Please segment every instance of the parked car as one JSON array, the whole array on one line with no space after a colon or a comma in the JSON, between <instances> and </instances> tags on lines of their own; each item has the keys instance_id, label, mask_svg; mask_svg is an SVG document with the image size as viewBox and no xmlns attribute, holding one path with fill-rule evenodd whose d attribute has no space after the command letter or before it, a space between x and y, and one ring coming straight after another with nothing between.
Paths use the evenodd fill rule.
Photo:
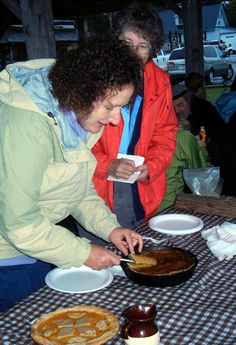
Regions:
<instances>
[{"instance_id":1,"label":"parked car","mask_svg":"<svg viewBox=\"0 0 236 345\"><path fill-rule=\"evenodd\" d=\"M170 54L165 54L163 50L159 50L156 55L157 56L153 58L154 63L164 70L167 71L167 62L169 58Z\"/></svg>"},{"instance_id":2,"label":"parked car","mask_svg":"<svg viewBox=\"0 0 236 345\"><path fill-rule=\"evenodd\" d=\"M235 55L236 54L236 50L231 47L227 47L223 52L224 57L226 55L227 56L231 55Z\"/></svg>"},{"instance_id":3,"label":"parked car","mask_svg":"<svg viewBox=\"0 0 236 345\"><path fill-rule=\"evenodd\" d=\"M226 48L226 44L223 40L219 39L218 40L204 41L203 44L206 45L214 45L218 47L220 49L224 50Z\"/></svg>"},{"instance_id":4,"label":"parked car","mask_svg":"<svg viewBox=\"0 0 236 345\"><path fill-rule=\"evenodd\" d=\"M228 61L233 64L235 64L236 62L236 50L231 47L226 48L223 52L223 57Z\"/></svg>"},{"instance_id":5,"label":"parked car","mask_svg":"<svg viewBox=\"0 0 236 345\"><path fill-rule=\"evenodd\" d=\"M232 79L234 72L231 62L224 58L222 50L217 47L213 45L204 45L203 49L204 57L204 69L205 79L207 84L212 84L215 77L220 76L225 79L223 80ZM181 48L177 48L172 51L170 55L169 59L167 63L167 70L172 80L184 80L186 75L185 60L185 52L183 47Z\"/></svg>"}]
</instances>

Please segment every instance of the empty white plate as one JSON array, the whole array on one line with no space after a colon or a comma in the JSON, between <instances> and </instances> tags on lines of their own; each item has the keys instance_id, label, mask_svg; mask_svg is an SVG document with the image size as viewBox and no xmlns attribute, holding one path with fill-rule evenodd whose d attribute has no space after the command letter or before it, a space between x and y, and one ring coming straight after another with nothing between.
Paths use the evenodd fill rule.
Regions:
<instances>
[{"instance_id":1,"label":"empty white plate","mask_svg":"<svg viewBox=\"0 0 236 345\"><path fill-rule=\"evenodd\" d=\"M78 268L73 267L69 269L56 268L51 271L46 275L45 279L45 283L51 288L55 290L70 293L84 293L96 291L104 288L110 284L113 279L113 275L110 271L106 269L100 270L94 270L84 265Z\"/></svg>"},{"instance_id":2,"label":"empty white plate","mask_svg":"<svg viewBox=\"0 0 236 345\"><path fill-rule=\"evenodd\" d=\"M203 228L203 222L199 217L183 214L164 214L166 215L162 215L156 216L154 217L149 220L149 227L153 230L157 231L161 233L173 235L183 235L193 233L199 231Z\"/></svg>"}]
</instances>

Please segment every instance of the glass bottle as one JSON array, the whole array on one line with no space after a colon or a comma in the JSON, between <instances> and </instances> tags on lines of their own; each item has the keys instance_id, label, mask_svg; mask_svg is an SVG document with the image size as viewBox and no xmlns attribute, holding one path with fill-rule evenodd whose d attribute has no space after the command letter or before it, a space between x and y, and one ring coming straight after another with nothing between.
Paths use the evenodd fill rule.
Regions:
<instances>
[{"instance_id":1,"label":"glass bottle","mask_svg":"<svg viewBox=\"0 0 236 345\"><path fill-rule=\"evenodd\" d=\"M202 126L201 125L199 134L200 140L201 142L205 143L206 141L206 133L205 128L206 127Z\"/></svg>"}]
</instances>

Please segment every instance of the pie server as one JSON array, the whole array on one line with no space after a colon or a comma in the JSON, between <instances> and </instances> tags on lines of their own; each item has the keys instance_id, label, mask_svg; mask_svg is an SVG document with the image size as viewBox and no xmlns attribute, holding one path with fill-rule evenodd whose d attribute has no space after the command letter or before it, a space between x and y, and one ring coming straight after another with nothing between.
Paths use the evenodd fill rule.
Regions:
<instances>
[{"instance_id":1,"label":"pie server","mask_svg":"<svg viewBox=\"0 0 236 345\"><path fill-rule=\"evenodd\" d=\"M122 258L119 260L122 261L131 263L135 263L136 262L132 259L128 259Z\"/></svg>"}]
</instances>

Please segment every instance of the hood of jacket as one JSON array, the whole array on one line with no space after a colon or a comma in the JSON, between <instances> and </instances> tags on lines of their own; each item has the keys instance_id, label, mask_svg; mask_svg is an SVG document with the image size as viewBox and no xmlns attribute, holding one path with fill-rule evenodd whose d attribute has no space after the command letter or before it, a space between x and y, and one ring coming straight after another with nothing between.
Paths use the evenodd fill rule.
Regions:
<instances>
[{"instance_id":1,"label":"hood of jacket","mask_svg":"<svg viewBox=\"0 0 236 345\"><path fill-rule=\"evenodd\" d=\"M13 107L35 112L48 118L50 113L59 126L61 139L64 147L69 149L73 149L79 146L80 139L78 136L69 124L64 113L59 108L57 99L54 98L51 92L51 85L48 79L48 74L55 61L54 59L41 59L22 62L18 62L7 66L0 74L0 102ZM86 143L89 147L93 146L100 136L102 131L96 134L87 133Z\"/></svg>"}]
</instances>

